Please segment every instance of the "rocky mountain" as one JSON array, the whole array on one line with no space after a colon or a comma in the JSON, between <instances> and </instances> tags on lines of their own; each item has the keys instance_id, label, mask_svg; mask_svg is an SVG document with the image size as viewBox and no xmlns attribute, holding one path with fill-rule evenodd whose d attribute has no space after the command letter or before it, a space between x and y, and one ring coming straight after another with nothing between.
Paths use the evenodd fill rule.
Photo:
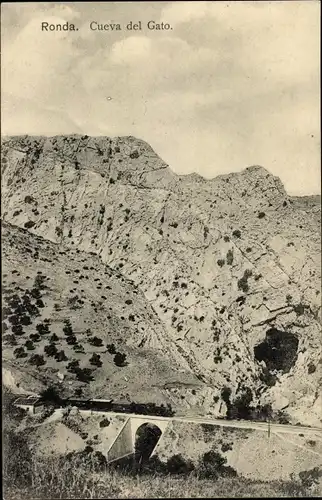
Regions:
<instances>
[{"instance_id":1,"label":"rocky mountain","mask_svg":"<svg viewBox=\"0 0 322 500\"><path fill-rule=\"evenodd\" d=\"M211 396L205 398L205 389L201 389L204 409L218 415L222 410L221 397L223 388L229 388L231 401L241 396L250 388L253 404L271 402L274 409L286 411L294 422L321 425L321 351L320 200L314 197L289 197L280 180L261 167L253 166L240 172L207 180L195 174L176 176L146 143L133 137L106 138L75 135L51 137L5 137L2 143L2 174L3 220L48 240L66 252L66 266L70 255L88 255L135 286L152 312L147 334L142 334L136 326L131 336L136 346L145 339L148 345L175 359L176 364L198 378ZM128 330L118 323L119 338L129 338ZM78 278L72 269L70 279Z\"/></svg>"},{"instance_id":2,"label":"rocky mountain","mask_svg":"<svg viewBox=\"0 0 322 500\"><path fill-rule=\"evenodd\" d=\"M5 222L2 227L3 245L3 338L4 383L13 389L24 392L32 390L38 392L49 384L59 385L65 395L78 395L105 398L113 397L117 400L163 402L180 404L182 388L200 389L200 381L177 365L171 344L159 319L142 293L134 283L106 265L95 255L65 248ZM177 395L169 393L168 387L176 388ZM160 350L151 348L157 344Z\"/></svg>"}]
</instances>

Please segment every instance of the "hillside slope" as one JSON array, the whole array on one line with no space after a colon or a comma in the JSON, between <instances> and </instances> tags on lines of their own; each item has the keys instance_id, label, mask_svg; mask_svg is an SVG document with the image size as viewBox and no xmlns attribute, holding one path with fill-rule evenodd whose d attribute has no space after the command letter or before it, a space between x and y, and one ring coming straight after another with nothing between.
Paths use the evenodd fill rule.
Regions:
<instances>
[{"instance_id":1,"label":"hillside slope","mask_svg":"<svg viewBox=\"0 0 322 500\"><path fill-rule=\"evenodd\" d=\"M219 397L224 386L230 387L233 399L250 387L254 403L271 401L275 409L286 409L294 421L321 424L321 401L318 388L321 384L320 273L320 208L318 203L299 200L288 196L280 180L258 166L250 167L239 173L220 176L208 181L195 174L184 176L176 176L145 142L131 137L114 138L79 136L50 137L11 137L3 139L3 219L69 248L97 254L103 262L129 279L142 291L161 322L178 364L192 371L211 388L215 398Z\"/></svg>"},{"instance_id":2,"label":"hillside slope","mask_svg":"<svg viewBox=\"0 0 322 500\"><path fill-rule=\"evenodd\" d=\"M116 400L151 401L158 403L180 403L180 396L171 398L165 384L177 386L179 395L183 384L198 388L201 384L194 376L177 367L161 323L142 294L133 283L101 262L98 257L74 250L69 250L7 223L3 223L2 231L3 243L3 342L4 384L16 389L38 391L49 383L59 385L62 394L71 395L80 394L86 396L106 398L113 396ZM126 355L124 363L116 364L114 360L116 351ZM159 350L151 348L155 344L159 345Z\"/></svg>"}]
</instances>

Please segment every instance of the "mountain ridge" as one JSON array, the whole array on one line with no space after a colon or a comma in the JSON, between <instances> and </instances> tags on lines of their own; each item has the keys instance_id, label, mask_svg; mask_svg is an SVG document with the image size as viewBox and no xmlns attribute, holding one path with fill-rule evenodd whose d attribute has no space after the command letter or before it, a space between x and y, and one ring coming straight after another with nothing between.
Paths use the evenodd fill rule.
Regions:
<instances>
[{"instance_id":1,"label":"mountain ridge","mask_svg":"<svg viewBox=\"0 0 322 500\"><path fill-rule=\"evenodd\" d=\"M227 384L231 389L233 398L250 386L255 401L271 401L278 409L287 406L294 420L307 419L310 412L312 422L318 420L321 402L314 396L320 375L319 357L321 352L318 317L321 313L319 296L320 278L319 262L320 240L319 226L320 214L314 203L300 210L295 199L287 194L280 180L259 166L251 166L241 172L205 179L194 175L178 176L148 147L132 137L123 140L100 137L99 141L87 136L58 137L42 140L28 137L7 139L3 147L3 195L4 219L59 244L84 252L97 254L103 262L134 281L156 312L177 352L185 358L192 371L201 375L217 396ZM254 348L262 343L277 343L283 358L288 348L277 341L271 330L276 331L290 342L289 349L293 357L286 367L272 368L270 360L256 359ZM308 365L314 363L315 371L307 375Z\"/></svg>"}]
</instances>

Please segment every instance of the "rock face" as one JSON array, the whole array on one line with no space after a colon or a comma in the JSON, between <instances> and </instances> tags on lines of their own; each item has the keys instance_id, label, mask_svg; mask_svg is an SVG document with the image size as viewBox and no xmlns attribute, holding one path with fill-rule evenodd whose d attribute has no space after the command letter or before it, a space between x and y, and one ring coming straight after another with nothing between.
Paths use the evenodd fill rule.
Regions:
<instances>
[{"instance_id":1,"label":"rock face","mask_svg":"<svg viewBox=\"0 0 322 500\"><path fill-rule=\"evenodd\" d=\"M144 296L131 281L102 263L99 257L75 250L70 250L4 222L2 227L4 272L3 277L3 336L4 382L6 386L19 392L32 391L37 393L49 383L60 386L69 395L74 395L75 390L81 390L83 395L105 398L113 397L117 400L146 401L180 404L183 383L200 391L200 382L194 375L184 371L176 362L170 340L165 333L161 322ZM114 358L119 353L126 358L121 364ZM167 389L167 385L177 387L177 396ZM159 345L159 350L152 350L151 345Z\"/></svg>"},{"instance_id":2,"label":"rock face","mask_svg":"<svg viewBox=\"0 0 322 500\"><path fill-rule=\"evenodd\" d=\"M195 174L184 176L175 175L145 142L131 137L110 138L81 136L35 137L5 137L2 147L3 219L66 248L95 254L114 271L133 282L144 295L162 326L162 335L149 336L149 346L165 351L170 348L178 364L201 379L213 396L202 399L206 410L216 414L216 402L224 387L230 387L232 400L247 388L251 389L254 404L272 402L278 410L284 408L295 422L321 424L321 401L318 389L321 383L320 214L319 198L293 198L288 196L280 180L259 166L250 167L241 172L207 180Z\"/></svg>"}]
</instances>

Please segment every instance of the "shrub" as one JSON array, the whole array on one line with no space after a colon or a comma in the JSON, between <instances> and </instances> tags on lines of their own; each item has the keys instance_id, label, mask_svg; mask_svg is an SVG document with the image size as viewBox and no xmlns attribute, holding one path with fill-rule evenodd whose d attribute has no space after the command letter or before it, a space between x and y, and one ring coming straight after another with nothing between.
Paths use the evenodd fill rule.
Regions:
<instances>
[{"instance_id":1,"label":"shrub","mask_svg":"<svg viewBox=\"0 0 322 500\"><path fill-rule=\"evenodd\" d=\"M113 360L116 366L122 367L126 365L127 363L125 362L126 358L126 354L121 353L117 352L114 357Z\"/></svg>"},{"instance_id":2,"label":"shrub","mask_svg":"<svg viewBox=\"0 0 322 500\"><path fill-rule=\"evenodd\" d=\"M225 260L223 259L219 259L218 258L217 263L219 267L223 267L225 263Z\"/></svg>"},{"instance_id":3,"label":"shrub","mask_svg":"<svg viewBox=\"0 0 322 500\"><path fill-rule=\"evenodd\" d=\"M76 374L76 372L79 367L79 362L78 360L74 360L70 362L69 363L67 366L67 370L71 372L75 372Z\"/></svg>"},{"instance_id":4,"label":"shrub","mask_svg":"<svg viewBox=\"0 0 322 500\"><path fill-rule=\"evenodd\" d=\"M238 285L238 289L243 291L244 293L248 292L249 289L248 280L249 277L252 276L252 271L250 270L245 270L244 273L243 277L239 279L237 285Z\"/></svg>"},{"instance_id":5,"label":"shrub","mask_svg":"<svg viewBox=\"0 0 322 500\"><path fill-rule=\"evenodd\" d=\"M234 402L230 404L228 408L227 417L233 419L250 419L252 416L252 409L250 405L253 399L253 397L251 389L247 387L234 401Z\"/></svg>"},{"instance_id":6,"label":"shrub","mask_svg":"<svg viewBox=\"0 0 322 500\"><path fill-rule=\"evenodd\" d=\"M92 372L93 371L88 368L82 368L84 369L79 368L75 370L76 376L78 380L83 382L88 383L93 380Z\"/></svg>"},{"instance_id":7,"label":"shrub","mask_svg":"<svg viewBox=\"0 0 322 500\"><path fill-rule=\"evenodd\" d=\"M42 355L36 354L35 354L31 356L29 360L29 363L36 366L41 366L45 364L45 361Z\"/></svg>"},{"instance_id":8,"label":"shrub","mask_svg":"<svg viewBox=\"0 0 322 500\"><path fill-rule=\"evenodd\" d=\"M287 294L286 297L286 301L287 305L291 305L292 301L292 296L289 294Z\"/></svg>"},{"instance_id":9,"label":"shrub","mask_svg":"<svg viewBox=\"0 0 322 500\"><path fill-rule=\"evenodd\" d=\"M241 237L241 231L238 229L237 229L232 232L232 233L234 237L239 238Z\"/></svg>"},{"instance_id":10,"label":"shrub","mask_svg":"<svg viewBox=\"0 0 322 500\"><path fill-rule=\"evenodd\" d=\"M72 326L70 320L66 319L68 320L64 320L64 322L63 333L68 336L73 334Z\"/></svg>"},{"instance_id":11,"label":"shrub","mask_svg":"<svg viewBox=\"0 0 322 500\"><path fill-rule=\"evenodd\" d=\"M267 215L263 212L259 212L258 214L258 218L261 219L265 217Z\"/></svg>"},{"instance_id":12,"label":"shrub","mask_svg":"<svg viewBox=\"0 0 322 500\"><path fill-rule=\"evenodd\" d=\"M209 475L212 475L212 473L217 472L227 461L227 459L217 452L212 450L209 451L203 454L201 461L203 467L205 468Z\"/></svg>"},{"instance_id":13,"label":"shrub","mask_svg":"<svg viewBox=\"0 0 322 500\"><path fill-rule=\"evenodd\" d=\"M82 345L78 344L74 344L73 348L75 352L80 353L84 353L85 351L84 347Z\"/></svg>"},{"instance_id":14,"label":"shrub","mask_svg":"<svg viewBox=\"0 0 322 500\"><path fill-rule=\"evenodd\" d=\"M100 358L100 355L99 355L95 353L94 353L90 359L90 361L89 359L90 364L100 367L102 366L102 362Z\"/></svg>"},{"instance_id":15,"label":"shrub","mask_svg":"<svg viewBox=\"0 0 322 500\"><path fill-rule=\"evenodd\" d=\"M244 277L238 280L238 289L244 291L242 292L247 293L249 290L249 286L247 281Z\"/></svg>"},{"instance_id":16,"label":"shrub","mask_svg":"<svg viewBox=\"0 0 322 500\"><path fill-rule=\"evenodd\" d=\"M105 418L101 420L99 424L99 425L101 428L106 427L110 425L110 420L109 422L108 418Z\"/></svg>"},{"instance_id":17,"label":"shrub","mask_svg":"<svg viewBox=\"0 0 322 500\"><path fill-rule=\"evenodd\" d=\"M53 404L54 405L60 405L62 402L62 400L58 393L56 388L52 386L49 387L40 392L40 396L42 400L42 401Z\"/></svg>"},{"instance_id":18,"label":"shrub","mask_svg":"<svg viewBox=\"0 0 322 500\"><path fill-rule=\"evenodd\" d=\"M226 255L226 260L228 265L232 265L233 261L233 251L230 249L229 249Z\"/></svg>"},{"instance_id":19,"label":"shrub","mask_svg":"<svg viewBox=\"0 0 322 500\"><path fill-rule=\"evenodd\" d=\"M47 355L48 356L52 357L56 355L59 352L54 344L50 344L45 346L44 351Z\"/></svg>"},{"instance_id":20,"label":"shrub","mask_svg":"<svg viewBox=\"0 0 322 500\"><path fill-rule=\"evenodd\" d=\"M31 324L32 323L30 317L28 315L24 315L20 317L20 323L25 326L27 326Z\"/></svg>"},{"instance_id":21,"label":"shrub","mask_svg":"<svg viewBox=\"0 0 322 500\"><path fill-rule=\"evenodd\" d=\"M131 152L129 156L130 156L131 159L135 159L139 157L139 153L136 149L135 151Z\"/></svg>"},{"instance_id":22,"label":"shrub","mask_svg":"<svg viewBox=\"0 0 322 500\"><path fill-rule=\"evenodd\" d=\"M55 360L58 362L67 361L67 359L68 359L63 350L60 351L59 350L55 356Z\"/></svg>"},{"instance_id":23,"label":"shrub","mask_svg":"<svg viewBox=\"0 0 322 500\"><path fill-rule=\"evenodd\" d=\"M27 353L25 352L23 347L18 347L20 348L16 348L13 353L14 354L16 358L22 358L27 356Z\"/></svg>"},{"instance_id":24,"label":"shrub","mask_svg":"<svg viewBox=\"0 0 322 500\"><path fill-rule=\"evenodd\" d=\"M67 344L70 345L75 345L77 343L77 339L75 335L69 335L66 339Z\"/></svg>"},{"instance_id":25,"label":"shrub","mask_svg":"<svg viewBox=\"0 0 322 500\"><path fill-rule=\"evenodd\" d=\"M25 332L24 331L21 325L13 325L12 328L12 332L16 335L24 335Z\"/></svg>"},{"instance_id":26,"label":"shrub","mask_svg":"<svg viewBox=\"0 0 322 500\"><path fill-rule=\"evenodd\" d=\"M308 374L311 374L315 372L316 370L316 365L315 367L314 363L310 362L308 366Z\"/></svg>"},{"instance_id":27,"label":"shrub","mask_svg":"<svg viewBox=\"0 0 322 500\"><path fill-rule=\"evenodd\" d=\"M176 454L171 457L167 460L167 464L166 464L168 472L171 474L187 474L192 471L194 467L191 461L188 461L183 458L181 454Z\"/></svg>"},{"instance_id":28,"label":"shrub","mask_svg":"<svg viewBox=\"0 0 322 500\"><path fill-rule=\"evenodd\" d=\"M114 344L107 344L107 351L111 354L116 354L117 350L116 352L116 348Z\"/></svg>"},{"instance_id":29,"label":"shrub","mask_svg":"<svg viewBox=\"0 0 322 500\"><path fill-rule=\"evenodd\" d=\"M11 334L7 334L3 336L3 341L8 344L8 345L13 346L17 345L17 341L14 335Z\"/></svg>"},{"instance_id":30,"label":"shrub","mask_svg":"<svg viewBox=\"0 0 322 500\"><path fill-rule=\"evenodd\" d=\"M28 222L24 223L24 227L28 229L33 227L35 224L35 222L33 221L26 221Z\"/></svg>"},{"instance_id":31,"label":"shrub","mask_svg":"<svg viewBox=\"0 0 322 500\"><path fill-rule=\"evenodd\" d=\"M305 310L307 306L305 306L305 305L301 303L296 305L293 308L293 309L297 316L300 316L304 314L305 312Z\"/></svg>"},{"instance_id":32,"label":"shrub","mask_svg":"<svg viewBox=\"0 0 322 500\"><path fill-rule=\"evenodd\" d=\"M42 335L50 334L50 331L48 326L49 325L42 323L36 325L36 329L39 334Z\"/></svg>"},{"instance_id":33,"label":"shrub","mask_svg":"<svg viewBox=\"0 0 322 500\"><path fill-rule=\"evenodd\" d=\"M282 410L278 410L275 417L274 416L274 421L276 421L281 424L290 424L290 418L288 414L284 411Z\"/></svg>"},{"instance_id":34,"label":"shrub","mask_svg":"<svg viewBox=\"0 0 322 500\"><path fill-rule=\"evenodd\" d=\"M231 389L228 387L224 387L221 392L221 396L223 400L226 404L228 407L230 404Z\"/></svg>"},{"instance_id":35,"label":"shrub","mask_svg":"<svg viewBox=\"0 0 322 500\"><path fill-rule=\"evenodd\" d=\"M33 342L31 340L27 340L25 343L25 346L27 350L34 350L35 348Z\"/></svg>"},{"instance_id":36,"label":"shrub","mask_svg":"<svg viewBox=\"0 0 322 500\"><path fill-rule=\"evenodd\" d=\"M91 345L98 347L102 346L103 344L102 339L97 337L98 336L96 336L89 338L88 341Z\"/></svg>"}]
</instances>

